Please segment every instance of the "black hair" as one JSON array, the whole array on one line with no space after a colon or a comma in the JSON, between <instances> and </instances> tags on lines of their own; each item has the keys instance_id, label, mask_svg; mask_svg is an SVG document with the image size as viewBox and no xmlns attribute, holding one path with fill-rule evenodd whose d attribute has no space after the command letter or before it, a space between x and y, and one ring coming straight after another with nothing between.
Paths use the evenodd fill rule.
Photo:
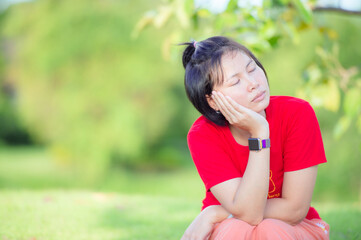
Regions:
<instances>
[{"instance_id":1,"label":"black hair","mask_svg":"<svg viewBox=\"0 0 361 240\"><path fill-rule=\"evenodd\" d=\"M229 38L221 36L215 36L199 42L187 42L179 44L188 46L184 49L182 60L185 71L185 76L184 80L185 88L188 98L197 110L208 119L218 125L222 126L226 125L227 122L224 116L220 113L215 111L208 103L207 96L211 96L214 86L223 82L223 75L221 63L222 56L229 52L239 51L244 53L255 61L256 64L262 69L267 79L267 75L265 69L255 56L253 55L251 51L241 44Z\"/></svg>"}]
</instances>

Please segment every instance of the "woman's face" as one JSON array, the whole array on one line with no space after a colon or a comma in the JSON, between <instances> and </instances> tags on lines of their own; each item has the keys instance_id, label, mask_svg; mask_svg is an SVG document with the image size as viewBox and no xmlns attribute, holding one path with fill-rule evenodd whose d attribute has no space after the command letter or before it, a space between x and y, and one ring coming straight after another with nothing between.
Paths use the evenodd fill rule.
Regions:
<instances>
[{"instance_id":1,"label":"woman's face","mask_svg":"<svg viewBox=\"0 0 361 240\"><path fill-rule=\"evenodd\" d=\"M215 86L213 90L218 91L227 96L229 96L241 105L261 114L264 115L265 108L269 105L270 93L267 79L263 71L256 63L253 59L241 51L226 53L222 58L223 77L224 81L220 84Z\"/></svg>"}]
</instances>

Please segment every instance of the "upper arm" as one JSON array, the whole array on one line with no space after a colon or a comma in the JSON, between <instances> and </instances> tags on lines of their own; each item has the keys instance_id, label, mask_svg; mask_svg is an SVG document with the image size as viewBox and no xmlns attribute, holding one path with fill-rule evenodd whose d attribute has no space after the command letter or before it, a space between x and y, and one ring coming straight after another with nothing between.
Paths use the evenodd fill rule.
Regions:
<instances>
[{"instance_id":1,"label":"upper arm","mask_svg":"<svg viewBox=\"0 0 361 240\"><path fill-rule=\"evenodd\" d=\"M211 189L214 186L229 180L232 179L241 177L240 170L236 166L229 152L229 145L227 145L224 139L219 136L216 131L206 130L198 131L188 134L188 144L191 155L198 172L207 190Z\"/></svg>"},{"instance_id":2,"label":"upper arm","mask_svg":"<svg viewBox=\"0 0 361 240\"><path fill-rule=\"evenodd\" d=\"M295 105L287 116L283 136L283 149L284 171L289 172L307 168L319 164L326 162L326 158L320 129L317 118L313 109L306 101Z\"/></svg>"},{"instance_id":3,"label":"upper arm","mask_svg":"<svg viewBox=\"0 0 361 240\"><path fill-rule=\"evenodd\" d=\"M303 169L295 171L287 172L284 173L284 177L282 191L282 198L287 199L291 205L293 209L297 210L301 216L305 217L307 213L310 206L311 201L314 187L316 181L317 171L317 165Z\"/></svg>"},{"instance_id":4,"label":"upper arm","mask_svg":"<svg viewBox=\"0 0 361 240\"><path fill-rule=\"evenodd\" d=\"M244 221L251 225L257 225L263 218L263 211L259 212L260 208L255 208L247 205L247 204L243 204L239 205L235 204L235 198L240 185L243 178L234 178L229 180L228 180L216 185L211 188L211 192L221 204L221 206L235 217ZM242 200L244 203L248 202L249 204L249 200L250 199L246 200L247 196L241 195Z\"/></svg>"},{"instance_id":5,"label":"upper arm","mask_svg":"<svg viewBox=\"0 0 361 240\"><path fill-rule=\"evenodd\" d=\"M225 209L233 214L235 214L233 207L233 202L235 194L242 178L238 177L239 178L235 178L225 181L214 186L210 189L212 193Z\"/></svg>"}]
</instances>

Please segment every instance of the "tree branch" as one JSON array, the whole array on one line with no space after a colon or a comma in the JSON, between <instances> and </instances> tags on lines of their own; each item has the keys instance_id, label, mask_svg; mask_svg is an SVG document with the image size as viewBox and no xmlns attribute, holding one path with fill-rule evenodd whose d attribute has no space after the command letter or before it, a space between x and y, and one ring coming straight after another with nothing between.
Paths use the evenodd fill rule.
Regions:
<instances>
[{"instance_id":1,"label":"tree branch","mask_svg":"<svg viewBox=\"0 0 361 240\"><path fill-rule=\"evenodd\" d=\"M357 15L361 16L361 11L357 11L347 10L341 8L329 7L316 7L312 10L315 12L335 12L344 14L353 15Z\"/></svg>"}]
</instances>

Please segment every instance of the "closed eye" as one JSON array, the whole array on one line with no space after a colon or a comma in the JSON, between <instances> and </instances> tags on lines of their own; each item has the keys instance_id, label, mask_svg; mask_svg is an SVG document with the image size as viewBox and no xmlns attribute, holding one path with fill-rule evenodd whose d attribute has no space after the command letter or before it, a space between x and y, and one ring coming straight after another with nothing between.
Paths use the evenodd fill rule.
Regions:
<instances>
[{"instance_id":1,"label":"closed eye","mask_svg":"<svg viewBox=\"0 0 361 240\"><path fill-rule=\"evenodd\" d=\"M256 62L253 62L249 65L250 69L248 72L250 73L255 71L257 67L255 63Z\"/></svg>"},{"instance_id":2,"label":"closed eye","mask_svg":"<svg viewBox=\"0 0 361 240\"><path fill-rule=\"evenodd\" d=\"M249 71L249 73L254 72L256 69L256 67L255 67Z\"/></svg>"},{"instance_id":3,"label":"closed eye","mask_svg":"<svg viewBox=\"0 0 361 240\"><path fill-rule=\"evenodd\" d=\"M232 84L232 86L237 85L239 82L240 84L240 79L236 79L238 80Z\"/></svg>"}]
</instances>

